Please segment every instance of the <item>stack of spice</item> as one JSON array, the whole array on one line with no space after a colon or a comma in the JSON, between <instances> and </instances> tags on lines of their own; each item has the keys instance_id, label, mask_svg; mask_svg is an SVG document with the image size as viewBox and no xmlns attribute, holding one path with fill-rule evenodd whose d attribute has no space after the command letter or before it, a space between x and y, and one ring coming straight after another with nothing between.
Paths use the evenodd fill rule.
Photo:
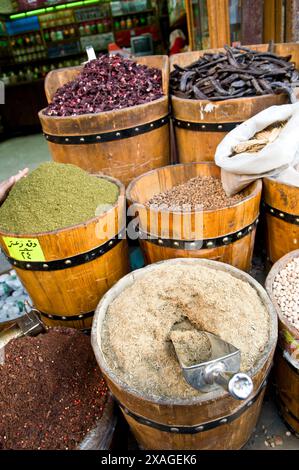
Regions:
<instances>
[{"instance_id":1,"label":"stack of spice","mask_svg":"<svg viewBox=\"0 0 299 470\"><path fill-rule=\"evenodd\" d=\"M61 164L52 162L42 164L25 178L17 182L0 208L0 229L9 232L20 234L45 232L72 226L89 220L102 212L116 202L119 192L118 186L105 179L93 176L71 164Z\"/></svg>"},{"instance_id":2,"label":"stack of spice","mask_svg":"<svg viewBox=\"0 0 299 470\"><path fill-rule=\"evenodd\" d=\"M208 331L219 336L241 350L241 371L248 371L254 367L262 354L269 339L269 315L256 290L245 281L236 278L229 273L195 263L178 263L161 265L137 279L125 289L111 302L105 317L101 335L101 347L107 364L113 373L126 384L147 397L189 398L198 396L200 392L191 387L184 379L177 358L170 340L173 339L185 353L187 363L191 364L203 358L209 358L209 349L204 338L198 334L202 331ZM184 327L176 328L184 322Z\"/></svg>"},{"instance_id":3,"label":"stack of spice","mask_svg":"<svg viewBox=\"0 0 299 470\"><path fill-rule=\"evenodd\" d=\"M158 99L163 96L162 84L162 75L161 70L142 65L118 55L111 56L102 54L98 59L89 61L84 67L82 71L73 81L69 82L57 90L50 105L45 109L45 114L49 116L75 116L90 113L96 113L113 110L121 109L147 103Z\"/></svg>"},{"instance_id":4,"label":"stack of spice","mask_svg":"<svg viewBox=\"0 0 299 470\"><path fill-rule=\"evenodd\" d=\"M225 52L213 53L206 53L195 62L186 67L182 67L175 64L170 76L170 85L172 93L176 96L183 98L214 101L253 96L282 93L288 93L292 102L297 102L293 89L299 85L299 74L293 62L289 62L292 56L282 57L274 53L255 51L243 46L231 47L225 46Z\"/></svg>"},{"instance_id":5,"label":"stack of spice","mask_svg":"<svg viewBox=\"0 0 299 470\"><path fill-rule=\"evenodd\" d=\"M299 331L299 256L290 261L276 276L273 283L273 293L281 312L281 313L290 324Z\"/></svg>"},{"instance_id":6,"label":"stack of spice","mask_svg":"<svg viewBox=\"0 0 299 470\"><path fill-rule=\"evenodd\" d=\"M102 426L101 421L108 399L107 387L96 364L89 338L79 331L65 328L55 328L36 337L25 337L11 340L5 347L4 361L0 366L0 449L77 449L89 432ZM106 420L103 426L107 426Z\"/></svg>"}]
</instances>

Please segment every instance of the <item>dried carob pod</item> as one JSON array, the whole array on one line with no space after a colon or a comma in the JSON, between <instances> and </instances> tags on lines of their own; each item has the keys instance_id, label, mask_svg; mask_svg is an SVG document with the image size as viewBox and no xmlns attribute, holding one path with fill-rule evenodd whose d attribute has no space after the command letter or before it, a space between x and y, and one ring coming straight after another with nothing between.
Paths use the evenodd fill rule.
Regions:
<instances>
[{"instance_id":1,"label":"dried carob pod","mask_svg":"<svg viewBox=\"0 0 299 470\"><path fill-rule=\"evenodd\" d=\"M297 100L293 89L299 85L299 73L295 68L294 63L290 62L291 56L281 57L270 51L266 52L258 52L244 46L230 47L225 45L225 51L217 53L206 53L198 60L186 67L182 67L176 64L170 75L170 88L173 95L183 98L214 101L269 94L287 93L292 103Z\"/></svg>"}]
</instances>

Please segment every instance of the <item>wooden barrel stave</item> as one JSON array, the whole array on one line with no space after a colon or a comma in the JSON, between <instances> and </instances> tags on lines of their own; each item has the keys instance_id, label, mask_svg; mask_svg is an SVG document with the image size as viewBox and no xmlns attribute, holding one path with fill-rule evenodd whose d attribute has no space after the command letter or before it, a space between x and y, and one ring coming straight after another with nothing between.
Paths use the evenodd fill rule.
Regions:
<instances>
[{"instance_id":1,"label":"wooden barrel stave","mask_svg":"<svg viewBox=\"0 0 299 470\"><path fill-rule=\"evenodd\" d=\"M184 99L173 96L171 98L179 158L180 163L200 161L213 161L215 153L217 147L228 131L224 130L225 124L230 124L230 130L238 124L250 118L265 109L271 106L285 104L289 102L288 97L283 94L279 95L267 95L212 102L205 100L194 100ZM173 55L170 59L170 71L174 69L174 64L184 67L197 60L206 53L216 53L225 49L208 49L210 50L196 51L178 54ZM299 68L299 45L295 43L287 44L274 44L274 52L280 55L285 56L291 54L297 68ZM269 44L251 45L252 49L260 51L267 51ZM191 129L194 123L199 125L196 131ZM214 130L209 132L209 127L214 123Z\"/></svg>"},{"instance_id":2,"label":"wooden barrel stave","mask_svg":"<svg viewBox=\"0 0 299 470\"><path fill-rule=\"evenodd\" d=\"M278 394L278 402L281 414L286 423L299 435L299 371L292 367L290 363L284 358L280 351L278 351L275 356L275 365L274 369L275 377L275 382Z\"/></svg>"},{"instance_id":3,"label":"wooden barrel stave","mask_svg":"<svg viewBox=\"0 0 299 470\"><path fill-rule=\"evenodd\" d=\"M243 270L250 270L261 194L261 181L256 182L245 190L246 198L240 203L224 209L203 211L202 215L197 212L176 215L172 212L155 211L144 205L153 195L167 190L175 186L183 183L196 176L207 176L220 177L220 169L211 162L202 162L169 166L149 172L133 180L127 189L127 198L130 205L138 214L139 226L144 235L139 239L146 261L150 263L177 257L194 257L214 259L231 264ZM201 239L208 240L214 240L219 246L208 248L203 246L199 251L195 247L189 250L188 243L178 247L178 243ZM225 244L220 241L228 237L235 241ZM156 240L148 240L142 237L148 234ZM239 233L244 233L239 240L238 235ZM246 231L246 227L251 229Z\"/></svg>"},{"instance_id":4,"label":"wooden barrel stave","mask_svg":"<svg viewBox=\"0 0 299 470\"><path fill-rule=\"evenodd\" d=\"M295 250L285 255L274 264L267 277L265 286L271 300L276 310L278 317L278 329L279 333L278 340L278 347L275 357L274 370L274 374L277 391L278 399L282 416L286 422L295 432L299 433L299 369L294 366L285 355L286 351L290 357L297 350L297 362L299 365L299 332L282 314L273 293L273 282L279 272L292 260L299 257L299 250Z\"/></svg>"},{"instance_id":5,"label":"wooden barrel stave","mask_svg":"<svg viewBox=\"0 0 299 470\"><path fill-rule=\"evenodd\" d=\"M263 399L265 382L271 367L277 338L277 317L273 306L263 288L252 278L247 274L228 265L205 259L183 259L187 263L196 263L219 270L225 270L240 279L248 281L257 291L259 296L269 312L269 341L259 361L249 373L252 378L255 390L250 398L244 402L235 401L227 392L219 390L198 396L189 400L170 399L163 397L145 397L120 380L110 369L105 360L101 347L101 331L106 312L110 304L122 291L145 273L158 267L151 265L126 276L113 287L103 298L97 308L92 330L92 343L98 363L112 393L120 405L125 418L128 422L140 446L145 449L174 449L186 450L199 449L203 450L210 449L240 449L248 440L258 419ZM172 431L167 431L155 428L151 425L141 423L136 420L136 415L159 424L165 427L171 427ZM198 432L182 434L176 430L182 426L196 427ZM169 264L176 263L177 259L165 261ZM209 429L209 425L215 421L213 427ZM227 417L227 422L219 422ZM197 429L203 425L204 429ZM131 412L135 417L130 416Z\"/></svg>"},{"instance_id":6,"label":"wooden barrel stave","mask_svg":"<svg viewBox=\"0 0 299 470\"><path fill-rule=\"evenodd\" d=\"M263 202L267 204L265 209L266 215L267 237L267 249L270 260L274 263L286 254L299 248L299 188L294 186L281 183L270 178L264 178ZM293 220L288 222L284 213L293 216ZM276 213L270 213L273 208ZM284 217L279 217L280 213Z\"/></svg>"}]
</instances>

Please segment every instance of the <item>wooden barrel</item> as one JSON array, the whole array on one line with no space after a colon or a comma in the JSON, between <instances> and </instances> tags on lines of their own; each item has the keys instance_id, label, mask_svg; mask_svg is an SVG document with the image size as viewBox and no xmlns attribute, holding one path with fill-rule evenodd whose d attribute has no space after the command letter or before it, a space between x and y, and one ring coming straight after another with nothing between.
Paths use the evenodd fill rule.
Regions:
<instances>
[{"instance_id":1,"label":"wooden barrel","mask_svg":"<svg viewBox=\"0 0 299 470\"><path fill-rule=\"evenodd\" d=\"M125 226L125 190L124 185L114 178L101 176L116 184L120 191L118 200L112 208L104 213L85 222L71 227L37 234L17 234L0 231L0 243L1 247L11 263L29 294L36 309L40 311L44 322L48 325L54 326L58 325L83 329L90 328L94 311L102 295L117 281L129 271L128 263L127 242L123 231Z\"/></svg>"},{"instance_id":2,"label":"wooden barrel","mask_svg":"<svg viewBox=\"0 0 299 470\"><path fill-rule=\"evenodd\" d=\"M250 118L261 111L271 106L276 105L285 104L289 102L288 97L284 94L278 95L266 95L220 101L196 100L184 99L174 96L171 97L172 107L172 112L179 158L179 162L213 161L216 149L218 145L227 133L233 129L239 124ZM197 60L206 53L213 53L225 50L223 49L210 49L206 50L176 54L170 58L170 70L172 71L175 64L185 67ZM280 55L284 56L292 54L292 59L299 68L299 44L293 43L289 44L274 44L274 52ZM248 46L253 49L261 51L267 51L268 45L262 44L260 45Z\"/></svg>"},{"instance_id":3,"label":"wooden barrel","mask_svg":"<svg viewBox=\"0 0 299 470\"><path fill-rule=\"evenodd\" d=\"M169 104L168 94L169 62L167 56L150 56L137 59L138 63L162 69L163 91L165 96L149 103L119 110L99 113L67 117L57 117L44 115L44 110L39 111L39 116L44 134L47 140L52 158L57 162L74 164L91 173L101 172L119 179L126 185L135 177L149 170L168 164L170 156L169 141ZM79 66L51 71L47 76L45 82L45 90L49 103L58 88L76 77L83 68Z\"/></svg>"},{"instance_id":4,"label":"wooden barrel","mask_svg":"<svg viewBox=\"0 0 299 470\"><path fill-rule=\"evenodd\" d=\"M265 212L266 222L266 231L267 249L268 255L272 263L274 263L286 254L294 250L299 248L299 188L291 185L285 184L270 178L264 178L263 183L263 207Z\"/></svg>"},{"instance_id":5,"label":"wooden barrel","mask_svg":"<svg viewBox=\"0 0 299 470\"><path fill-rule=\"evenodd\" d=\"M273 282L278 273L292 260L299 257L299 249L287 254L276 262L270 271L266 280L266 289L276 309L278 317L278 328L279 332L277 353L276 351L274 366L275 380L279 406L282 416L288 425L299 435L299 331L282 315L273 293Z\"/></svg>"},{"instance_id":6,"label":"wooden barrel","mask_svg":"<svg viewBox=\"0 0 299 470\"><path fill-rule=\"evenodd\" d=\"M269 341L253 369L247 372L252 378L254 385L254 390L251 396L245 401L241 402L234 399L224 390L218 390L187 399L173 399L161 396L156 399L150 398L135 390L121 380L112 372L107 364L101 348L102 329L105 316L111 302L125 289L133 284L135 280L149 272L159 268L161 263L148 266L127 275L105 294L97 308L92 327L92 343L98 363L112 393L116 398L127 421L140 446L146 449L166 449L190 450L197 449L228 450L241 448L249 438L255 426L260 413L264 392L265 381L270 369L277 338L277 319L275 311L266 293L259 283L247 274L235 268L225 264L203 259L179 259L163 261L163 266L173 264L179 261L189 264L193 263L210 268L227 272L239 279L246 281L255 289L269 314Z\"/></svg>"},{"instance_id":7,"label":"wooden barrel","mask_svg":"<svg viewBox=\"0 0 299 470\"><path fill-rule=\"evenodd\" d=\"M209 210L177 213L167 210L159 210L143 205L156 194L165 191L175 186L184 183L190 179L199 176L209 176L220 178L220 169L213 162L201 162L168 166L151 171L133 180L126 190L127 198L132 213L138 213L138 219L140 231L140 243L147 263L152 263L166 259L179 257L206 258L224 262L243 270L250 270L256 230L258 219L262 185L261 181L256 181L245 189L245 196L244 200L229 207L216 210Z\"/></svg>"}]
</instances>

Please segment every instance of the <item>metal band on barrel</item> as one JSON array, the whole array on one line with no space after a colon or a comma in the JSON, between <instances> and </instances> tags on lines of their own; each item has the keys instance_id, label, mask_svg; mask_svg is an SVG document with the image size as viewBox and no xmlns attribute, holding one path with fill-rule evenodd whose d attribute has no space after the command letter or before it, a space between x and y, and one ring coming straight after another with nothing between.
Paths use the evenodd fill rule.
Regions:
<instances>
[{"instance_id":1,"label":"metal band on barrel","mask_svg":"<svg viewBox=\"0 0 299 470\"><path fill-rule=\"evenodd\" d=\"M76 145L93 144L120 140L133 137L139 135L153 131L160 128L169 123L170 117L168 115L155 121L148 123L139 125L132 128L122 129L111 132L100 133L87 135L72 135L74 136L69 135L67 136L55 135L44 133L46 140L53 143L67 145Z\"/></svg>"},{"instance_id":2,"label":"metal band on barrel","mask_svg":"<svg viewBox=\"0 0 299 470\"><path fill-rule=\"evenodd\" d=\"M193 131L204 132L228 132L232 130L238 126L241 122L214 123L200 122L192 122L184 121L179 119L173 118L173 122L176 127Z\"/></svg>"},{"instance_id":3,"label":"metal band on barrel","mask_svg":"<svg viewBox=\"0 0 299 470\"><path fill-rule=\"evenodd\" d=\"M121 242L125 237L125 230L124 230L114 237L103 244L87 252L83 253L70 257L62 259L50 261L37 262L14 260L16 259L12 258L5 254L7 259L14 267L30 271L53 271L62 270L75 267L92 261L96 259L105 254Z\"/></svg>"},{"instance_id":4,"label":"metal band on barrel","mask_svg":"<svg viewBox=\"0 0 299 470\"><path fill-rule=\"evenodd\" d=\"M273 207L264 202L263 206L265 210L267 214L268 213L272 216L289 223L299 226L299 215L295 215L284 212Z\"/></svg>"},{"instance_id":5,"label":"metal band on barrel","mask_svg":"<svg viewBox=\"0 0 299 470\"><path fill-rule=\"evenodd\" d=\"M39 310L39 313L40 315L52 320L65 321L73 321L84 320L84 319L92 317L94 315L94 311L89 312L85 313L81 313L76 315L68 316L63 316L51 314L46 313Z\"/></svg>"},{"instance_id":6,"label":"metal band on barrel","mask_svg":"<svg viewBox=\"0 0 299 470\"><path fill-rule=\"evenodd\" d=\"M211 249L228 245L237 241L243 238L251 233L255 229L259 221L258 217L253 223L236 232L226 235L220 237L200 240L187 240L169 239L154 237L138 229L141 236L140 239L154 244L162 247L178 249L191 250Z\"/></svg>"},{"instance_id":7,"label":"metal band on barrel","mask_svg":"<svg viewBox=\"0 0 299 470\"><path fill-rule=\"evenodd\" d=\"M235 413L218 419L197 425L191 426L178 426L161 424L140 416L134 413L128 409L123 405L116 399L116 401L121 408L125 414L132 418L139 423L165 432L177 434L195 434L213 429L225 424L228 424L238 418L249 408L256 402L263 390L266 385L267 381L266 379L261 385L254 397L243 406Z\"/></svg>"}]
</instances>

